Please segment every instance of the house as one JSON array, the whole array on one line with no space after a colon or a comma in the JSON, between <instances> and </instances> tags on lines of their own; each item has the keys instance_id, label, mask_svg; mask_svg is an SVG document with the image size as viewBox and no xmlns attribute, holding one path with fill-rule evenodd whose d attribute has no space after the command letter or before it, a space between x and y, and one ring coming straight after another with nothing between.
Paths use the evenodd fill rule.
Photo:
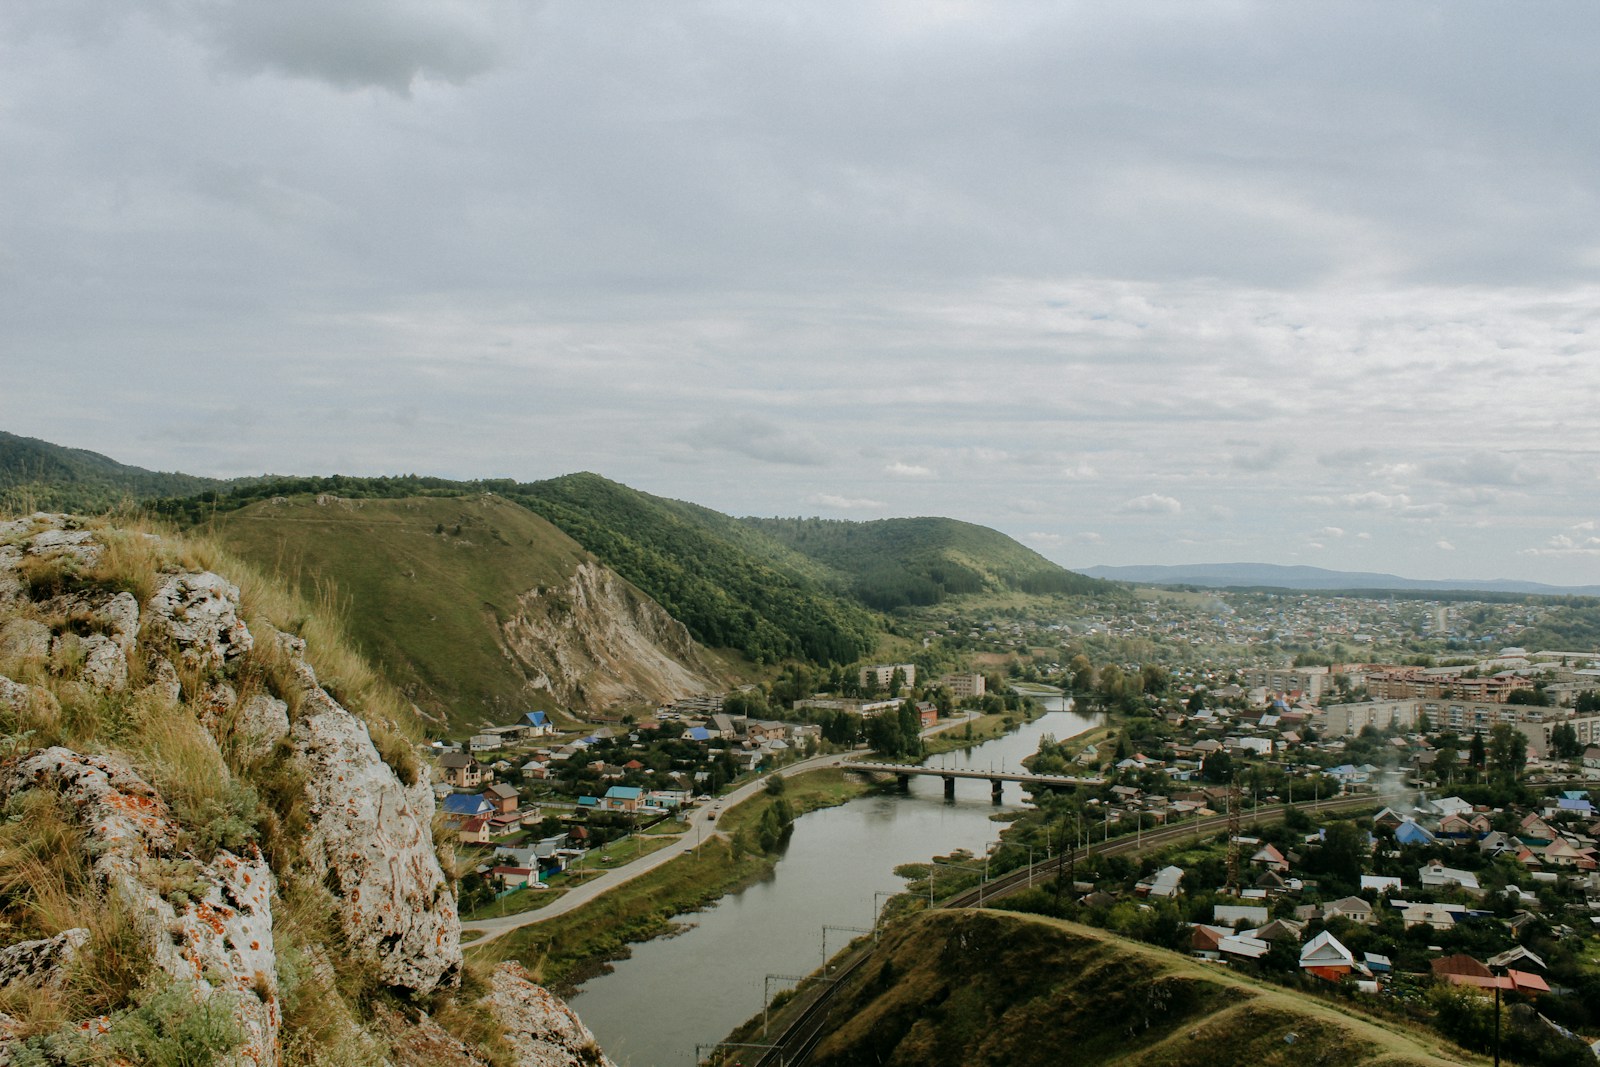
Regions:
<instances>
[{"instance_id":1,"label":"house","mask_svg":"<svg viewBox=\"0 0 1600 1067\"><path fill-rule=\"evenodd\" d=\"M458 833L458 838L461 843L468 844L490 844L492 832L489 815L478 815L460 822Z\"/></svg>"},{"instance_id":2,"label":"house","mask_svg":"<svg viewBox=\"0 0 1600 1067\"><path fill-rule=\"evenodd\" d=\"M1251 937L1270 942L1285 941L1298 945L1305 929L1304 924L1286 919L1276 919L1259 928L1248 932Z\"/></svg>"},{"instance_id":3,"label":"house","mask_svg":"<svg viewBox=\"0 0 1600 1067\"><path fill-rule=\"evenodd\" d=\"M1430 965L1434 977L1439 978L1460 975L1482 978L1491 978L1494 974L1487 965L1471 956L1463 954L1456 954L1432 959Z\"/></svg>"},{"instance_id":4,"label":"house","mask_svg":"<svg viewBox=\"0 0 1600 1067\"><path fill-rule=\"evenodd\" d=\"M1399 813L1389 807L1385 807L1373 817L1372 821L1374 829L1382 829L1395 830L1403 823L1411 821L1410 817Z\"/></svg>"},{"instance_id":5,"label":"house","mask_svg":"<svg viewBox=\"0 0 1600 1067\"><path fill-rule=\"evenodd\" d=\"M1322 914L1325 921L1340 917L1365 925L1372 923L1373 911L1370 903L1358 896L1349 896L1324 905Z\"/></svg>"},{"instance_id":6,"label":"house","mask_svg":"<svg viewBox=\"0 0 1600 1067\"><path fill-rule=\"evenodd\" d=\"M611 786L602 799L601 805L605 810L631 812L637 811L641 803L643 791L640 787L620 786Z\"/></svg>"},{"instance_id":7,"label":"house","mask_svg":"<svg viewBox=\"0 0 1600 1067\"><path fill-rule=\"evenodd\" d=\"M488 787L482 795L482 799L490 805L497 814L509 814L517 811L520 801L520 795L516 789L505 783L497 783Z\"/></svg>"},{"instance_id":8,"label":"house","mask_svg":"<svg viewBox=\"0 0 1600 1067\"><path fill-rule=\"evenodd\" d=\"M517 866L497 866L488 873L488 878L492 881L498 882L504 890L525 888L531 881L536 880L536 872L533 868Z\"/></svg>"},{"instance_id":9,"label":"house","mask_svg":"<svg viewBox=\"0 0 1600 1067\"><path fill-rule=\"evenodd\" d=\"M1364 891L1371 889L1380 895L1387 892L1397 892L1403 889L1403 883L1399 877L1371 875L1360 875L1360 889Z\"/></svg>"},{"instance_id":10,"label":"house","mask_svg":"<svg viewBox=\"0 0 1600 1067\"><path fill-rule=\"evenodd\" d=\"M458 788L475 788L482 784L485 776L485 769L472 756L458 751L447 753L440 758L440 765L447 783Z\"/></svg>"},{"instance_id":11,"label":"house","mask_svg":"<svg viewBox=\"0 0 1600 1067\"><path fill-rule=\"evenodd\" d=\"M440 802L439 809L448 821L459 823L463 820L479 816L485 816L495 811L494 806L482 796L469 794L450 794Z\"/></svg>"},{"instance_id":12,"label":"house","mask_svg":"<svg viewBox=\"0 0 1600 1067\"><path fill-rule=\"evenodd\" d=\"M1153 897L1170 898L1176 896L1179 891L1181 881L1185 873L1182 869L1175 866L1169 866L1163 868L1136 884L1135 889L1136 894L1143 897Z\"/></svg>"},{"instance_id":13,"label":"house","mask_svg":"<svg viewBox=\"0 0 1600 1067\"><path fill-rule=\"evenodd\" d=\"M1548 969L1546 963L1535 953L1523 946L1517 945L1510 949L1489 958L1486 962L1491 969L1500 970L1515 966L1522 970L1531 965L1543 971Z\"/></svg>"},{"instance_id":14,"label":"house","mask_svg":"<svg viewBox=\"0 0 1600 1067\"><path fill-rule=\"evenodd\" d=\"M1437 840L1433 834L1418 823L1409 821L1403 823L1395 829L1394 835L1397 843L1403 846L1415 845L1430 846L1436 844Z\"/></svg>"},{"instance_id":15,"label":"house","mask_svg":"<svg viewBox=\"0 0 1600 1067\"><path fill-rule=\"evenodd\" d=\"M1323 979L1338 982L1357 968L1357 962L1352 952L1328 931L1324 931L1303 946L1300 955L1300 967Z\"/></svg>"},{"instance_id":16,"label":"house","mask_svg":"<svg viewBox=\"0 0 1600 1067\"><path fill-rule=\"evenodd\" d=\"M547 736L555 733L555 726L544 711L532 711L524 714L518 724L523 727L526 736Z\"/></svg>"},{"instance_id":17,"label":"house","mask_svg":"<svg viewBox=\"0 0 1600 1067\"><path fill-rule=\"evenodd\" d=\"M1273 872L1283 873L1289 871L1289 865L1282 853L1271 844L1266 844L1251 856L1250 863L1254 866Z\"/></svg>"},{"instance_id":18,"label":"house","mask_svg":"<svg viewBox=\"0 0 1600 1067\"><path fill-rule=\"evenodd\" d=\"M1440 888L1457 887L1473 894L1481 891L1476 875L1470 872L1446 867L1436 859L1419 869L1419 880L1422 886Z\"/></svg>"},{"instance_id":19,"label":"house","mask_svg":"<svg viewBox=\"0 0 1600 1067\"><path fill-rule=\"evenodd\" d=\"M1407 903L1401 910L1401 917L1406 930L1421 925L1441 930L1453 928L1459 915L1466 915L1465 911L1445 905L1413 903Z\"/></svg>"},{"instance_id":20,"label":"house","mask_svg":"<svg viewBox=\"0 0 1600 1067\"><path fill-rule=\"evenodd\" d=\"M1367 969L1375 975L1392 973L1393 967L1391 958L1385 955L1371 952L1363 952L1363 959Z\"/></svg>"},{"instance_id":21,"label":"house","mask_svg":"<svg viewBox=\"0 0 1600 1067\"><path fill-rule=\"evenodd\" d=\"M1218 950L1222 956L1250 960L1258 960L1267 955L1271 947L1268 941L1242 935L1231 935L1219 939Z\"/></svg>"}]
</instances>

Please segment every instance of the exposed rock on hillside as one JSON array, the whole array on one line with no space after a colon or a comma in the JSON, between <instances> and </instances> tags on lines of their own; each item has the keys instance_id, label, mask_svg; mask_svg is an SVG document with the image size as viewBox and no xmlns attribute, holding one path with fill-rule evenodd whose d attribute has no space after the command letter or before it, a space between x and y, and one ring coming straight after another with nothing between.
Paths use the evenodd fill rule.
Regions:
<instances>
[{"instance_id":1,"label":"exposed rock on hillside","mask_svg":"<svg viewBox=\"0 0 1600 1067\"><path fill-rule=\"evenodd\" d=\"M293 746L306 765L311 832L306 855L320 879L336 881L340 921L356 950L372 954L380 963L385 983L425 994L443 982L454 983L462 963L456 902L434 853L431 831L435 800L426 780L405 787L374 749L366 725L310 681L301 701L301 717L292 730ZM302 679L315 679L310 666L300 659L296 665Z\"/></svg>"},{"instance_id":2,"label":"exposed rock on hillside","mask_svg":"<svg viewBox=\"0 0 1600 1067\"><path fill-rule=\"evenodd\" d=\"M591 562L580 563L565 586L534 589L518 597L519 612L502 625L505 644L514 658L525 664L535 686L547 689L566 705L597 707L622 703L650 703L714 689L714 674L685 626L607 568Z\"/></svg>"},{"instance_id":3,"label":"exposed rock on hillside","mask_svg":"<svg viewBox=\"0 0 1600 1067\"><path fill-rule=\"evenodd\" d=\"M158 967L173 979L190 983L202 998L222 989L232 994L226 1002L246 1040L237 1051L238 1063L278 1063L279 1006L272 929L273 875L259 854L247 859L220 850L209 864L179 850L181 832L161 798L137 773L115 757L90 756L57 747L38 752L6 768L0 780L0 794L15 802L36 789L61 797L84 830L95 873L120 899L141 929ZM87 935L80 931L65 931L54 940L63 943L48 954L38 942L31 943L28 954L34 964L65 962ZM183 890L166 888L180 880Z\"/></svg>"},{"instance_id":4,"label":"exposed rock on hillside","mask_svg":"<svg viewBox=\"0 0 1600 1067\"><path fill-rule=\"evenodd\" d=\"M482 1002L497 1014L508 1041L516 1052L523 1067L563 1067L574 1062L603 1067L610 1067L611 1062L601 1054L593 1035L565 1003L528 979L525 972L513 962L499 965L493 974L491 994Z\"/></svg>"},{"instance_id":5,"label":"exposed rock on hillside","mask_svg":"<svg viewBox=\"0 0 1600 1067\"><path fill-rule=\"evenodd\" d=\"M0 525L0 730L14 753L0 762L0 906L0 1063L144 1062L150 1042L173 1041L186 1012L203 1010L208 1061L244 1067L320 1063L328 1041L359 1050L350 1062L489 1064L491 1055L429 1016L451 1006L463 965L454 895L433 848L433 793L412 765L408 742L387 733L399 701L344 659L337 700L319 680L304 639L280 631L225 577L184 563L180 546L137 535L83 528L66 516L40 515ZM507 975L480 1006L504 1020L505 1044L526 1067L603 1063L588 1034L564 1006L520 977ZM346 997L345 988L389 987L394 999ZM353 707L378 723L378 742ZM95 990L95 1008L81 1003L83 988Z\"/></svg>"}]
</instances>

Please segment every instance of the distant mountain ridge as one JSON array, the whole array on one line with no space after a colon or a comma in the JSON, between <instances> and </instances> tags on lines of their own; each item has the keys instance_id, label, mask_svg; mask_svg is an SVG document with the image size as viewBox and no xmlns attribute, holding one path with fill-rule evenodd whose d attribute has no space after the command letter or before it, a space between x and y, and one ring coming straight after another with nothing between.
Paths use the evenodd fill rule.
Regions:
<instances>
[{"instance_id":1,"label":"distant mountain ridge","mask_svg":"<svg viewBox=\"0 0 1600 1067\"><path fill-rule=\"evenodd\" d=\"M904 606L937 604L952 595L989 592L1095 595L1110 591L1101 582L1067 570L1002 533L983 526L942 517L895 518L861 522L815 518L748 518L741 522L826 567L858 599L874 609L889 610Z\"/></svg>"},{"instance_id":2,"label":"distant mountain ridge","mask_svg":"<svg viewBox=\"0 0 1600 1067\"><path fill-rule=\"evenodd\" d=\"M1191 585L1213 588L1265 587L1304 590L1478 591L1515 594L1600 596L1600 586L1555 586L1537 582L1507 579L1466 579L1434 580L1412 579L1386 573L1341 571L1302 565L1280 565L1242 562L1221 564L1102 566L1076 569L1081 574L1106 580L1140 584Z\"/></svg>"},{"instance_id":3,"label":"distant mountain ridge","mask_svg":"<svg viewBox=\"0 0 1600 1067\"><path fill-rule=\"evenodd\" d=\"M129 500L136 502L166 496L188 496L228 486L223 480L177 473L157 472L120 463L101 454L0 431L0 506L16 509L28 508L63 511L102 512Z\"/></svg>"}]
</instances>

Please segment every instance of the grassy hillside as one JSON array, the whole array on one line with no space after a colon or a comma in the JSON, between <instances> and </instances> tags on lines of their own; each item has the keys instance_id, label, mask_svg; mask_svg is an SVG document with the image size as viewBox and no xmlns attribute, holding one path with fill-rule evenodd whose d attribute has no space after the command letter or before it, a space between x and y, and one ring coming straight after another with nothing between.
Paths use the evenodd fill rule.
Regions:
<instances>
[{"instance_id":1,"label":"grassy hillside","mask_svg":"<svg viewBox=\"0 0 1600 1067\"><path fill-rule=\"evenodd\" d=\"M870 614L839 596L819 581L814 567L790 559L781 547L757 542L734 520L703 508L651 496L592 474L584 473L518 486L514 498L545 517L662 605L705 645L739 650L760 664L792 657L816 661L848 663L867 653L875 644L876 625Z\"/></svg>"},{"instance_id":2,"label":"grassy hillside","mask_svg":"<svg viewBox=\"0 0 1600 1067\"><path fill-rule=\"evenodd\" d=\"M1431 1034L1397 1022L1344 1010L1336 1003L1251 980L1224 968L1057 920L1011 914L942 911L893 926L873 958L842 987L831 1016L838 1022L810 1060L819 1067L870 1065L1053 1067L1057 1064L1168 1067L1343 1065L1457 1065L1483 1062Z\"/></svg>"},{"instance_id":3,"label":"grassy hillside","mask_svg":"<svg viewBox=\"0 0 1600 1067\"><path fill-rule=\"evenodd\" d=\"M223 486L219 480L174 473L161 473L125 465L97 453L65 447L0 431L0 509L11 511L33 510L102 512L125 502L168 496L190 496Z\"/></svg>"},{"instance_id":4,"label":"grassy hillside","mask_svg":"<svg viewBox=\"0 0 1600 1067\"><path fill-rule=\"evenodd\" d=\"M279 574L309 598L338 613L361 650L420 708L454 734L486 721L503 722L525 708L558 706L549 692L530 684L538 671L507 651L506 622L528 618L532 608L521 599L532 589L554 590L566 623L581 611L564 595L579 566L592 558L565 534L526 509L494 495L390 499L278 498L218 516L213 534L232 551L260 567ZM559 688L581 679L562 678L552 683Z\"/></svg>"},{"instance_id":5,"label":"grassy hillside","mask_svg":"<svg viewBox=\"0 0 1600 1067\"><path fill-rule=\"evenodd\" d=\"M811 518L748 518L740 521L829 569L865 604L881 610L940 603L947 595L1010 591L1037 594L1101 594L1110 588L1108 584L1068 571L1008 537L989 528L946 518L925 517L857 522Z\"/></svg>"}]
</instances>

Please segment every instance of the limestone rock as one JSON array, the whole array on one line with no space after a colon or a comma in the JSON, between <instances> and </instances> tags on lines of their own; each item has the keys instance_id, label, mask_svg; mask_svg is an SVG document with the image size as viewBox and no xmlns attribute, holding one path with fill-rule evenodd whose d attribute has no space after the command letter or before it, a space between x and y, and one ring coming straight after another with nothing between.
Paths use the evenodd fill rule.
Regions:
<instances>
[{"instance_id":1,"label":"limestone rock","mask_svg":"<svg viewBox=\"0 0 1600 1067\"><path fill-rule=\"evenodd\" d=\"M517 1054L519 1067L576 1067L583 1065L614 1067L611 1061L601 1053L593 1035L567 1004L529 979L525 971L516 963L505 963L496 968L492 976L491 993L481 1002L493 1010L499 1019L507 1040Z\"/></svg>"},{"instance_id":2,"label":"limestone rock","mask_svg":"<svg viewBox=\"0 0 1600 1067\"><path fill-rule=\"evenodd\" d=\"M153 654L150 659L149 682L147 689L154 689L169 701L175 703L182 699L182 682L173 664L163 656Z\"/></svg>"},{"instance_id":3,"label":"limestone rock","mask_svg":"<svg viewBox=\"0 0 1600 1067\"><path fill-rule=\"evenodd\" d=\"M57 705L56 697L46 689L17 682L0 675L0 708L5 708L17 713L21 713L38 704L49 706Z\"/></svg>"},{"instance_id":4,"label":"limestone rock","mask_svg":"<svg viewBox=\"0 0 1600 1067\"><path fill-rule=\"evenodd\" d=\"M246 759L258 759L269 753L278 742L290 733L287 702L265 694L256 694L239 708L236 724L241 749Z\"/></svg>"},{"instance_id":5,"label":"limestone rock","mask_svg":"<svg viewBox=\"0 0 1600 1067\"><path fill-rule=\"evenodd\" d=\"M75 560L80 566L91 567L97 563L105 550L90 530L65 528L73 524L66 516L36 516L35 521L42 519L52 525L48 528L35 534L27 544L27 555L49 557L64 556Z\"/></svg>"},{"instance_id":6,"label":"limestone rock","mask_svg":"<svg viewBox=\"0 0 1600 1067\"><path fill-rule=\"evenodd\" d=\"M228 661L251 649L253 642L249 629L238 616L239 588L212 572L185 572L166 576L150 599L147 607L159 626L179 647L181 656L188 665L204 669L220 668Z\"/></svg>"},{"instance_id":7,"label":"limestone rock","mask_svg":"<svg viewBox=\"0 0 1600 1067\"><path fill-rule=\"evenodd\" d=\"M433 850L431 826L434 813L434 798L426 780L405 787L375 750L365 724L320 689L309 689L302 701L300 719L292 729L292 742L305 767L311 829L304 851L318 876L334 884L341 924L355 949L375 957L387 984L423 993L458 980L462 960L455 900Z\"/></svg>"},{"instance_id":8,"label":"limestone rock","mask_svg":"<svg viewBox=\"0 0 1600 1067\"><path fill-rule=\"evenodd\" d=\"M246 1039L233 1058L235 1064L277 1064L280 1015L270 906L275 883L268 865L257 855L248 860L220 850L209 864L179 850L180 832L160 797L136 772L116 757L86 755L57 747L38 751L6 769L0 780L0 790L8 797L29 789L44 789L63 797L87 832L95 872L142 922L157 965L172 977L191 982L204 997L219 989L229 991L233 1014Z\"/></svg>"},{"instance_id":9,"label":"limestone rock","mask_svg":"<svg viewBox=\"0 0 1600 1067\"><path fill-rule=\"evenodd\" d=\"M22 556L20 548L10 545L0 545L0 607L19 601L23 595L23 584L17 572Z\"/></svg>"},{"instance_id":10,"label":"limestone rock","mask_svg":"<svg viewBox=\"0 0 1600 1067\"><path fill-rule=\"evenodd\" d=\"M601 708L622 703L658 703L718 688L715 670L682 624L610 569L587 561L579 565L565 585L533 589L519 597L517 612L502 624L502 638L508 655L522 666L531 686L548 690L565 704Z\"/></svg>"},{"instance_id":11,"label":"limestone rock","mask_svg":"<svg viewBox=\"0 0 1600 1067\"><path fill-rule=\"evenodd\" d=\"M77 928L65 931L53 937L22 942L0 950L0 987L7 987L17 984L40 986L58 986L65 978L67 968L90 935L87 929Z\"/></svg>"}]
</instances>

